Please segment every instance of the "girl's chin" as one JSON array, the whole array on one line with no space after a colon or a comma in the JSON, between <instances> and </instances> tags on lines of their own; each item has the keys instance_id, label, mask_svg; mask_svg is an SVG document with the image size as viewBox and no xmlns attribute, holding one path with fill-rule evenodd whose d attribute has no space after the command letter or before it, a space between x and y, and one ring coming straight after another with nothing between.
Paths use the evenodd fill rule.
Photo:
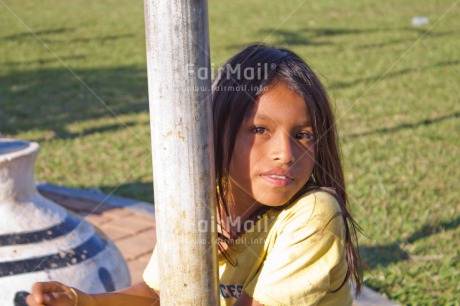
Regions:
<instances>
[{"instance_id":1,"label":"girl's chin","mask_svg":"<svg viewBox=\"0 0 460 306\"><path fill-rule=\"evenodd\" d=\"M288 197L284 196L282 197L261 197L260 199L256 199L257 201L258 202L264 205L272 207L278 207L283 205L287 203L292 197Z\"/></svg>"},{"instance_id":2,"label":"girl's chin","mask_svg":"<svg viewBox=\"0 0 460 306\"><path fill-rule=\"evenodd\" d=\"M276 207L284 205L290 201L300 189L300 187L296 186L283 187L279 188L268 188L264 185L263 188L257 188L259 189L254 188L253 198L258 202L262 204L267 206Z\"/></svg>"}]
</instances>

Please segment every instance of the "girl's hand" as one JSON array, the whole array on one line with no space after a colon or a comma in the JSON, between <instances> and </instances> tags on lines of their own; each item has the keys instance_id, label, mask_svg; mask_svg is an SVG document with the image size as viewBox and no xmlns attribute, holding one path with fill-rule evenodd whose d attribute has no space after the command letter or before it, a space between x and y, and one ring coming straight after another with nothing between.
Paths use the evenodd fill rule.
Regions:
<instances>
[{"instance_id":1,"label":"girl's hand","mask_svg":"<svg viewBox=\"0 0 460 306\"><path fill-rule=\"evenodd\" d=\"M43 282L35 283L32 288L32 293L28 295L26 299L27 305L32 306L73 306L77 305L77 298L76 294L81 294L81 292L77 292L76 290L58 282L53 281L51 282Z\"/></svg>"}]
</instances>

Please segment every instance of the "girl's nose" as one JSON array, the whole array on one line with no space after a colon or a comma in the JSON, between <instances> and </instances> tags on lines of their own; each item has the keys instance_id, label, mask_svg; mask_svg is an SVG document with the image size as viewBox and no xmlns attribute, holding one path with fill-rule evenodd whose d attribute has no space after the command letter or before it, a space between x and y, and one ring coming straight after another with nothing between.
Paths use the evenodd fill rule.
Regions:
<instances>
[{"instance_id":1,"label":"girl's nose","mask_svg":"<svg viewBox=\"0 0 460 306\"><path fill-rule=\"evenodd\" d=\"M283 131L278 132L272 139L272 144L271 151L272 159L280 162L284 164L288 164L295 161L294 151L294 147L295 143L291 136L287 133Z\"/></svg>"}]
</instances>

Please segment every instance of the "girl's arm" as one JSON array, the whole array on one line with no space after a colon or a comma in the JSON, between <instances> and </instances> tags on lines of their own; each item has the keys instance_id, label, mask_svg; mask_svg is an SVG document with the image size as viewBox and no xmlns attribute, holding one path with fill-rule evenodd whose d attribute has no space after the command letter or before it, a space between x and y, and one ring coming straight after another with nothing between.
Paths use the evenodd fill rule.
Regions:
<instances>
[{"instance_id":1,"label":"girl's arm","mask_svg":"<svg viewBox=\"0 0 460 306\"><path fill-rule=\"evenodd\" d=\"M78 303L79 306L91 306L104 305L119 306L130 305L149 306L160 305L160 301L158 293L151 289L143 281L130 287L116 292L91 295L77 290L73 289L77 295ZM32 293L28 296L26 301L29 306L74 306L76 301L75 296L71 288L58 282L45 282L43 283L35 283L32 289Z\"/></svg>"},{"instance_id":2,"label":"girl's arm","mask_svg":"<svg viewBox=\"0 0 460 306\"><path fill-rule=\"evenodd\" d=\"M257 301L244 292L243 292L236 302L235 302L234 306L263 306L263 304L261 304Z\"/></svg>"}]
</instances>

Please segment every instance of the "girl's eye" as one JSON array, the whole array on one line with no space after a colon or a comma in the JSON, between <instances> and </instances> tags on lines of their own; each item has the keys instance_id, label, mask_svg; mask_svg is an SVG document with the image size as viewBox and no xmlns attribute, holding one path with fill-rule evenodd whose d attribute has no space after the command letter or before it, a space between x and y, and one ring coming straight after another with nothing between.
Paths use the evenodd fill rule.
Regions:
<instances>
[{"instance_id":1,"label":"girl's eye","mask_svg":"<svg viewBox=\"0 0 460 306\"><path fill-rule=\"evenodd\" d=\"M307 140L312 140L313 138L313 137L312 133L308 132L299 132L301 133L297 133L295 136L296 139Z\"/></svg>"},{"instance_id":2,"label":"girl's eye","mask_svg":"<svg viewBox=\"0 0 460 306\"><path fill-rule=\"evenodd\" d=\"M267 129L263 127L254 127L250 130L254 133L257 134L265 134L267 133Z\"/></svg>"}]
</instances>

